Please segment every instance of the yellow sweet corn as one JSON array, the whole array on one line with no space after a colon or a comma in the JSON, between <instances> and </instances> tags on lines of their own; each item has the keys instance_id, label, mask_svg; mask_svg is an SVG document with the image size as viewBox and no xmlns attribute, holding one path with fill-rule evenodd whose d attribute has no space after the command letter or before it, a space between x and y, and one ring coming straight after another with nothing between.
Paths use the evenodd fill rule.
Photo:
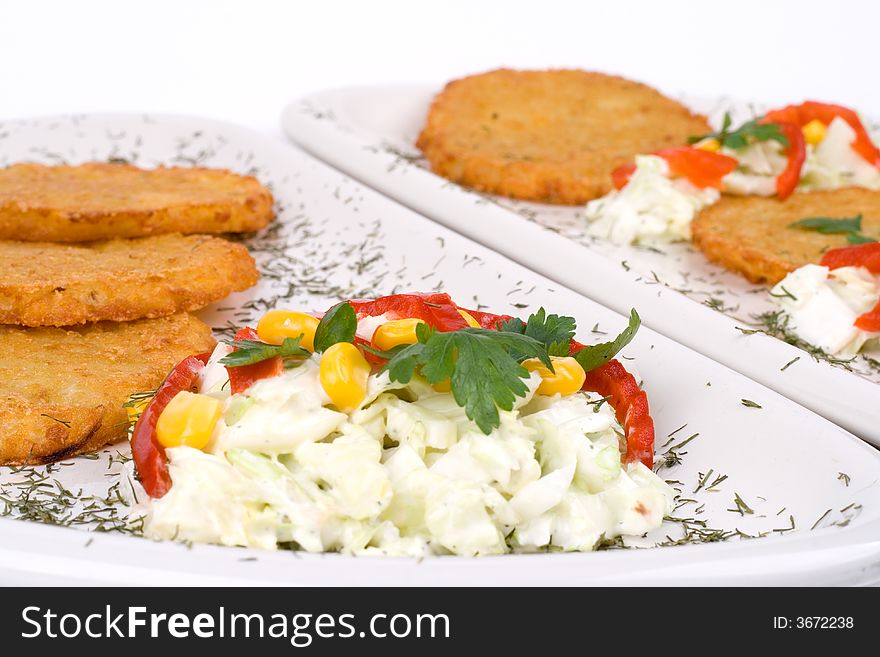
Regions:
<instances>
[{"instance_id":1,"label":"yellow sweet corn","mask_svg":"<svg viewBox=\"0 0 880 657\"><path fill-rule=\"evenodd\" d=\"M570 395L579 391L584 383L586 375L579 363L572 357L554 357L550 358L553 364L554 371L552 372L537 358L528 359L521 364L530 372L538 372L542 380L537 390L538 395Z\"/></svg>"},{"instance_id":2,"label":"yellow sweet corn","mask_svg":"<svg viewBox=\"0 0 880 657\"><path fill-rule=\"evenodd\" d=\"M283 310L271 310L262 317L257 326L257 332L260 339L267 343L278 345L282 344L285 338L294 338L302 336L300 345L310 351L314 351L314 337L319 321L316 317L300 312Z\"/></svg>"},{"instance_id":3,"label":"yellow sweet corn","mask_svg":"<svg viewBox=\"0 0 880 657\"><path fill-rule=\"evenodd\" d=\"M423 320L412 318L407 319L393 320L385 323L378 327L373 336L373 342L377 348L385 351L399 345L410 344L414 344L417 342L416 331L418 325L424 323Z\"/></svg>"},{"instance_id":4,"label":"yellow sweet corn","mask_svg":"<svg viewBox=\"0 0 880 657\"><path fill-rule=\"evenodd\" d=\"M827 128L824 123L817 119L814 119L803 126L802 131L806 142L809 144L814 146L820 143L825 137L827 133Z\"/></svg>"},{"instance_id":5,"label":"yellow sweet corn","mask_svg":"<svg viewBox=\"0 0 880 657\"><path fill-rule=\"evenodd\" d=\"M355 345L347 342L340 342L329 347L322 355L320 363L319 375L320 383L332 402L340 411L349 413L355 410L364 400L367 390L367 383L370 372L370 365Z\"/></svg>"},{"instance_id":6,"label":"yellow sweet corn","mask_svg":"<svg viewBox=\"0 0 880 657\"><path fill-rule=\"evenodd\" d=\"M187 446L202 450L209 442L216 424L222 414L222 405L216 398L186 391L181 391L172 399L159 416L156 427L156 433L159 443L166 447Z\"/></svg>"},{"instance_id":7,"label":"yellow sweet corn","mask_svg":"<svg viewBox=\"0 0 880 657\"><path fill-rule=\"evenodd\" d=\"M702 140L694 145L695 148L706 151L711 152L716 152L721 149L721 144L718 139L712 138L708 138Z\"/></svg>"}]
</instances>

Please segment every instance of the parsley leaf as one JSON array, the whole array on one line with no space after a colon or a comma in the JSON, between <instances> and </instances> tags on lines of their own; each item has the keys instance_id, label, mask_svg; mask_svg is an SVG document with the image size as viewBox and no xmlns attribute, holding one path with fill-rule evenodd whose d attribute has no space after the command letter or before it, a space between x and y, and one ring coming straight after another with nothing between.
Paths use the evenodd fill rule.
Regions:
<instances>
[{"instance_id":1,"label":"parsley leaf","mask_svg":"<svg viewBox=\"0 0 880 657\"><path fill-rule=\"evenodd\" d=\"M848 243L854 245L872 243L877 242L877 240L869 236L864 235L859 233L851 233L847 235L847 239Z\"/></svg>"},{"instance_id":2,"label":"parsley leaf","mask_svg":"<svg viewBox=\"0 0 880 657\"><path fill-rule=\"evenodd\" d=\"M818 217L806 218L789 224L789 227L804 230L814 231L824 235L835 234L844 234L861 231L862 214L859 214L849 218L840 218Z\"/></svg>"},{"instance_id":3,"label":"parsley leaf","mask_svg":"<svg viewBox=\"0 0 880 657\"><path fill-rule=\"evenodd\" d=\"M692 145L705 139L716 139L723 146L735 150L743 148L754 142L776 141L784 147L789 146L789 141L774 123L760 124L757 119L748 121L735 130L731 131L732 120L729 113L725 113L721 130L717 132L689 137L687 142Z\"/></svg>"},{"instance_id":4,"label":"parsley leaf","mask_svg":"<svg viewBox=\"0 0 880 657\"><path fill-rule=\"evenodd\" d=\"M357 328L357 317L353 308L348 302L342 302L332 307L321 319L316 329L314 341L315 352L323 352L334 344L341 342L352 342L356 334Z\"/></svg>"},{"instance_id":5,"label":"parsley leaf","mask_svg":"<svg viewBox=\"0 0 880 657\"><path fill-rule=\"evenodd\" d=\"M226 342L237 349L218 361L228 367L238 367L250 365L278 356L285 358L306 358L310 355L308 351L300 346L301 336L294 338L285 338L281 345L274 345L254 340L239 340Z\"/></svg>"},{"instance_id":6,"label":"parsley leaf","mask_svg":"<svg viewBox=\"0 0 880 657\"><path fill-rule=\"evenodd\" d=\"M590 371L608 362L627 345L632 341L640 326L640 318L636 310L632 308L628 326L612 341L584 347L573 355L586 372Z\"/></svg>"},{"instance_id":7,"label":"parsley leaf","mask_svg":"<svg viewBox=\"0 0 880 657\"><path fill-rule=\"evenodd\" d=\"M416 330L418 342L395 352L385 367L392 381L407 384L417 370L433 385L450 379L452 394L457 404L465 409L467 417L476 423L482 433L487 434L500 425L499 408L510 411L517 397L525 395L528 389L524 381L530 374L520 363L523 358L535 357L550 368L551 362L544 346L536 339L516 332L471 328L448 332L438 332L421 323Z\"/></svg>"},{"instance_id":8,"label":"parsley leaf","mask_svg":"<svg viewBox=\"0 0 880 657\"><path fill-rule=\"evenodd\" d=\"M861 234L862 215L858 214L852 217L844 218L816 217L803 219L790 224L789 227L804 230L814 231L824 235L843 234L847 236L848 243L853 245L877 242L874 238Z\"/></svg>"},{"instance_id":9,"label":"parsley leaf","mask_svg":"<svg viewBox=\"0 0 880 657\"><path fill-rule=\"evenodd\" d=\"M569 352L569 347L576 330L576 320L570 316L546 315L544 308L540 308L537 312L531 315L525 323L515 317L502 323L501 330L510 332L523 334L534 339L543 344L551 356L567 356Z\"/></svg>"}]
</instances>

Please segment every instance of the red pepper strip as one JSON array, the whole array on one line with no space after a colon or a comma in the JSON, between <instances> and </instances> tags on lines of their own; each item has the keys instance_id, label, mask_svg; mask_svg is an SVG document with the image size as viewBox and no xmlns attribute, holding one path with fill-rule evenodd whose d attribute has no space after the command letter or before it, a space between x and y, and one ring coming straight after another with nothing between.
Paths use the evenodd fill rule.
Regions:
<instances>
[{"instance_id":1,"label":"red pepper strip","mask_svg":"<svg viewBox=\"0 0 880 657\"><path fill-rule=\"evenodd\" d=\"M880 274L880 242L869 243L838 248L830 250L825 254L820 262L821 265L834 269L847 266L864 267L874 274ZM880 302L872 310L858 317L853 325L862 330L872 332L880 332Z\"/></svg>"},{"instance_id":2,"label":"red pepper strip","mask_svg":"<svg viewBox=\"0 0 880 657\"><path fill-rule=\"evenodd\" d=\"M489 329L499 330L502 322L512 319L514 318L509 315L501 315L458 307L472 316L479 324L482 328Z\"/></svg>"},{"instance_id":3,"label":"red pepper strip","mask_svg":"<svg viewBox=\"0 0 880 657\"><path fill-rule=\"evenodd\" d=\"M864 267L874 274L880 274L880 242L869 243L832 249L826 252L820 262L821 265L834 269L847 266Z\"/></svg>"},{"instance_id":4,"label":"red pepper strip","mask_svg":"<svg viewBox=\"0 0 880 657\"><path fill-rule=\"evenodd\" d=\"M206 353L187 357L176 366L159 387L154 397L142 412L133 430L130 443L134 462L142 485L150 498L160 498L166 494L172 484L167 465L164 447L159 443L155 433L155 429L160 415L167 405L179 392L191 390L194 386L199 373L205 366L210 355Z\"/></svg>"},{"instance_id":5,"label":"red pepper strip","mask_svg":"<svg viewBox=\"0 0 880 657\"><path fill-rule=\"evenodd\" d=\"M396 319L405 318L413 318L420 319L439 331L451 331L468 327L467 321L458 313L457 307L448 295L443 292L433 294L401 294L382 297L372 300L352 300L348 302L354 309L358 315L376 316L386 314Z\"/></svg>"},{"instance_id":6,"label":"red pepper strip","mask_svg":"<svg viewBox=\"0 0 880 657\"><path fill-rule=\"evenodd\" d=\"M636 169L636 163L629 163L620 166L613 170L611 175L613 184L615 189L619 190L626 186Z\"/></svg>"},{"instance_id":7,"label":"red pepper strip","mask_svg":"<svg viewBox=\"0 0 880 657\"><path fill-rule=\"evenodd\" d=\"M279 355L253 364L236 367L226 367L230 383L230 390L232 394L241 393L245 391L258 380L275 377L283 373L283 360ZM248 326L239 330L235 335L235 340L260 340L256 330Z\"/></svg>"},{"instance_id":8,"label":"red pepper strip","mask_svg":"<svg viewBox=\"0 0 880 657\"><path fill-rule=\"evenodd\" d=\"M721 190L723 186L722 179L728 174L734 171L738 165L738 161L734 158L716 152L712 152L687 146L659 151L655 153L668 162L672 176L684 177L697 187L701 189L710 187Z\"/></svg>"},{"instance_id":9,"label":"red pepper strip","mask_svg":"<svg viewBox=\"0 0 880 657\"><path fill-rule=\"evenodd\" d=\"M780 132L786 137L789 142L783 153L787 159L786 166L776 179L776 192L780 200L784 200L793 193L800 180L802 167L806 159L806 143L802 130L796 124L778 121L770 121L765 117L759 122L763 124L770 123L776 124Z\"/></svg>"},{"instance_id":10,"label":"red pepper strip","mask_svg":"<svg viewBox=\"0 0 880 657\"><path fill-rule=\"evenodd\" d=\"M663 158L669 166L670 174L674 177L684 177L696 187L722 189L724 176L734 171L738 164L737 160L729 156L688 146L684 146L652 152L652 154ZM635 163L616 168L612 173L612 180L615 187L619 189L626 185L635 169Z\"/></svg>"},{"instance_id":11,"label":"red pepper strip","mask_svg":"<svg viewBox=\"0 0 880 657\"><path fill-rule=\"evenodd\" d=\"M868 332L880 332L880 302L878 302L876 306L870 311L858 317L854 323L855 327Z\"/></svg>"},{"instance_id":12,"label":"red pepper strip","mask_svg":"<svg viewBox=\"0 0 880 657\"><path fill-rule=\"evenodd\" d=\"M836 118L842 118L854 131L856 136L851 145L852 149L865 160L876 167L880 168L880 150L872 141L870 136L855 111L843 106L813 101L807 101L799 105L791 105L766 113L765 120L776 123L781 122L791 123L801 128L816 119L827 126Z\"/></svg>"},{"instance_id":13,"label":"red pepper strip","mask_svg":"<svg viewBox=\"0 0 880 657\"><path fill-rule=\"evenodd\" d=\"M627 446L624 462L631 463L639 461L649 468L653 468L654 444L654 425L650 414L647 396L635 379L618 360L614 359L588 372L582 390L598 393L604 397L609 397L617 419L624 428Z\"/></svg>"}]
</instances>

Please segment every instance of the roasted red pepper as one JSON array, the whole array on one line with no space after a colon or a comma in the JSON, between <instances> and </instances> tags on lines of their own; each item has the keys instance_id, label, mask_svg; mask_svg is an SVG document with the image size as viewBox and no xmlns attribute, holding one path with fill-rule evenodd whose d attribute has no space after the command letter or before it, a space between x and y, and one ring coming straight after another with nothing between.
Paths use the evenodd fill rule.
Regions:
<instances>
[{"instance_id":1,"label":"roasted red pepper","mask_svg":"<svg viewBox=\"0 0 880 657\"><path fill-rule=\"evenodd\" d=\"M832 249L826 252L820 262L821 265L834 269L846 266L864 267L875 274L880 274L880 242L868 243Z\"/></svg>"},{"instance_id":2,"label":"roasted red pepper","mask_svg":"<svg viewBox=\"0 0 880 657\"><path fill-rule=\"evenodd\" d=\"M282 359L279 355L250 365L234 367L226 367L230 383L230 390L232 394L241 393L245 391L258 380L275 377L281 374L284 368ZM250 340L261 341L256 330L248 326L239 330L235 335L235 340Z\"/></svg>"},{"instance_id":3,"label":"roasted red pepper","mask_svg":"<svg viewBox=\"0 0 880 657\"><path fill-rule=\"evenodd\" d=\"M828 250L820 262L821 265L834 269L847 266L864 267L874 274L880 275L880 242L862 244ZM854 323L858 329L870 332L880 332L880 301L872 310L858 317Z\"/></svg>"},{"instance_id":4,"label":"roasted red pepper","mask_svg":"<svg viewBox=\"0 0 880 657\"><path fill-rule=\"evenodd\" d=\"M722 189L724 176L734 171L738 164L736 159L725 155L688 146L655 151L651 154L663 158L667 163L672 176L685 178L698 188L709 188ZM617 168L612 173L612 180L616 189L620 189L626 185L636 168L634 162Z\"/></svg>"},{"instance_id":5,"label":"roasted red pepper","mask_svg":"<svg viewBox=\"0 0 880 657\"><path fill-rule=\"evenodd\" d=\"M854 323L855 326L861 330L869 332L880 332L880 302L878 302L876 306L870 311L858 317Z\"/></svg>"},{"instance_id":6,"label":"roasted red pepper","mask_svg":"<svg viewBox=\"0 0 880 657\"><path fill-rule=\"evenodd\" d=\"M783 152L787 160L786 166L776 179L776 188L777 196L782 200L788 198L795 190L800 180L802 168L806 158L806 142L801 128L795 124L777 120L771 120L766 116L759 122L763 124L774 123L789 142Z\"/></svg>"},{"instance_id":7,"label":"roasted red pepper","mask_svg":"<svg viewBox=\"0 0 880 657\"><path fill-rule=\"evenodd\" d=\"M447 293L435 293L431 294L403 294L391 295L372 300L352 300L348 302L360 316L379 316L387 313L393 319L412 318L420 319L439 331L452 331L468 327L467 323L458 311L456 306Z\"/></svg>"},{"instance_id":8,"label":"roasted red pepper","mask_svg":"<svg viewBox=\"0 0 880 657\"><path fill-rule=\"evenodd\" d=\"M509 315L501 315L458 307L469 314L479 323L481 328L498 330L503 322L514 318Z\"/></svg>"},{"instance_id":9,"label":"roasted red pepper","mask_svg":"<svg viewBox=\"0 0 880 657\"><path fill-rule=\"evenodd\" d=\"M640 462L649 468L653 468L654 446L654 427L650 412L646 393L641 389L633 375L629 373L619 361L614 359L587 373L583 390L595 392L609 399L618 421L624 428L627 446L624 461L628 463Z\"/></svg>"},{"instance_id":10,"label":"roasted red pepper","mask_svg":"<svg viewBox=\"0 0 880 657\"><path fill-rule=\"evenodd\" d=\"M776 123L788 123L796 126L800 129L812 121L817 120L827 126L836 118L841 118L852 128L856 136L851 145L852 149L865 160L876 167L880 168L880 150L872 141L870 136L855 111L843 106L813 101L807 101L799 105L790 105L767 113L764 117L766 121Z\"/></svg>"},{"instance_id":11,"label":"roasted red pepper","mask_svg":"<svg viewBox=\"0 0 880 657\"><path fill-rule=\"evenodd\" d=\"M171 486L164 446L159 443L155 433L156 425L162 412L168 404L179 392L192 390L195 386L199 373L206 366L210 353L187 357L175 367L160 386L153 398L142 412L134 428L130 442L133 458L141 483L148 495L153 498L159 498L165 495Z\"/></svg>"}]
</instances>

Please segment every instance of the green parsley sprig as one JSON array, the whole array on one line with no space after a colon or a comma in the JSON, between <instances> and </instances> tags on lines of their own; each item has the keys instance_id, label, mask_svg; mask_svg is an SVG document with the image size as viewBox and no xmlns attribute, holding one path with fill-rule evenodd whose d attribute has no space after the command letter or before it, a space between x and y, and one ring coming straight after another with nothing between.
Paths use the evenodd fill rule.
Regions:
<instances>
[{"instance_id":1,"label":"green parsley sprig","mask_svg":"<svg viewBox=\"0 0 880 657\"><path fill-rule=\"evenodd\" d=\"M848 243L853 245L876 242L877 240L861 233L862 214L858 214L852 217L845 218L815 217L807 218L791 223L788 227L808 231L813 231L825 235L841 234L846 235Z\"/></svg>"},{"instance_id":2,"label":"green parsley sprig","mask_svg":"<svg viewBox=\"0 0 880 657\"><path fill-rule=\"evenodd\" d=\"M309 351L299 345L304 335L291 338L285 338L281 345L274 345L255 340L236 340L227 342L237 349L218 361L228 367L238 367L252 365L279 356L285 361L285 367L292 367L311 355ZM323 352L334 344L341 342L353 342L357 328L357 318L354 309L346 302L341 302L330 309L319 322L315 332L314 345L316 352Z\"/></svg>"},{"instance_id":3,"label":"green parsley sprig","mask_svg":"<svg viewBox=\"0 0 880 657\"><path fill-rule=\"evenodd\" d=\"M571 345L577 326L574 318L547 313L542 307L525 321L515 318L502 323L500 330L469 328L446 332L437 331L423 322L416 327L416 344L399 346L387 351L379 351L363 344L359 347L388 360L384 368L392 381L408 384L417 371L431 384L449 381L454 399L486 435L501 424L499 410L510 411L517 397L525 396L528 390L525 380L531 375L522 364L525 359L536 358L553 372L551 356L567 356L571 351ZM303 336L285 339L281 345L271 345L255 340L230 341L236 349L219 361L230 368L251 365L280 355L287 367L296 366L311 354L299 345ZM356 313L350 304L343 302L333 307L320 321L315 334L315 352L322 352L337 342L353 342L357 327ZM612 341L583 347L572 355L587 372L609 361L632 340L640 325L638 313L632 309L628 327Z\"/></svg>"},{"instance_id":4,"label":"green parsley sprig","mask_svg":"<svg viewBox=\"0 0 880 657\"><path fill-rule=\"evenodd\" d=\"M408 384L418 369L429 383L437 384L449 379L453 396L457 404L465 409L467 417L476 423L482 432L487 434L500 425L499 409L512 410L515 399L526 394L528 389L524 381L530 374L520 363L525 358L538 358L547 368L552 368L552 363L543 344L534 338L518 333L478 328L469 328L446 332L435 331L426 324L418 324L416 331L418 342L385 353L391 357L385 367L392 381Z\"/></svg>"},{"instance_id":5,"label":"green parsley sprig","mask_svg":"<svg viewBox=\"0 0 880 657\"><path fill-rule=\"evenodd\" d=\"M568 356L570 343L576 332L576 321L571 317L552 314L548 316L542 307L537 312L531 315L526 322L515 317L502 323L500 330L523 334L534 339L543 344L550 356Z\"/></svg>"},{"instance_id":6,"label":"green parsley sprig","mask_svg":"<svg viewBox=\"0 0 880 657\"><path fill-rule=\"evenodd\" d=\"M587 345L574 354L574 357L585 371L588 372L606 363L616 356L620 351L630 343L635 336L641 324L640 317L635 309L631 309L631 313L628 325L614 340L596 345Z\"/></svg>"},{"instance_id":7,"label":"green parsley sprig","mask_svg":"<svg viewBox=\"0 0 880 657\"><path fill-rule=\"evenodd\" d=\"M353 342L357 329L357 317L353 308L348 302L341 302L330 309L319 322L315 332L314 345L316 352L324 352L332 345L341 342Z\"/></svg>"},{"instance_id":8,"label":"green parsley sprig","mask_svg":"<svg viewBox=\"0 0 880 657\"><path fill-rule=\"evenodd\" d=\"M294 338L285 338L281 345L274 345L255 340L236 340L227 342L236 349L218 361L228 367L239 367L251 365L279 356L283 359L304 359L310 355L308 351L300 346L301 336Z\"/></svg>"},{"instance_id":9,"label":"green parsley sprig","mask_svg":"<svg viewBox=\"0 0 880 657\"><path fill-rule=\"evenodd\" d=\"M543 308L524 321L515 318L502 323L500 330L470 328L438 333L423 323L418 326L416 332L418 342L383 352L367 348L372 353L389 360L385 368L392 381L407 384L416 372L420 372L433 385L449 379L453 398L486 435L501 424L498 409L511 410L516 397L526 394L528 389L524 380L530 375L521 363L528 358L537 358L552 371L552 356L569 355L577 322L571 317L546 314ZM632 340L640 325L639 315L633 309L628 327L612 341L583 347L573 355L587 372L609 361Z\"/></svg>"},{"instance_id":10,"label":"green parsley sprig","mask_svg":"<svg viewBox=\"0 0 880 657\"><path fill-rule=\"evenodd\" d=\"M746 122L736 129L731 131L732 119L729 113L725 113L720 131L702 135L696 135L688 138L688 144L694 144L706 139L715 139L724 147L735 150L743 148L755 142L775 141L787 148L790 142L775 123L760 123L755 119Z\"/></svg>"}]
</instances>

